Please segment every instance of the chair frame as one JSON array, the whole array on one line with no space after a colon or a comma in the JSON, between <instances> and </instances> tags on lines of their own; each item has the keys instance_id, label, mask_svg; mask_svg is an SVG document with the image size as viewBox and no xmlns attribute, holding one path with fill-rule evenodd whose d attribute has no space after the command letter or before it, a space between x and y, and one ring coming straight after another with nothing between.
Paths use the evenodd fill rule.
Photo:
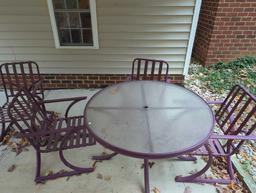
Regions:
<instances>
[{"instance_id":1,"label":"chair frame","mask_svg":"<svg viewBox=\"0 0 256 193\"><path fill-rule=\"evenodd\" d=\"M256 140L256 136L252 133L256 128L256 122L252 123L248 129L246 123L249 121L255 120L256 114L256 97L254 96L241 85L235 85L231 90L227 96L224 101L207 102L210 104L216 105L220 105L220 107L217 111L215 117L216 122L220 128L223 134L216 133L212 134L207 144L189 155L196 156L208 156L209 158L207 163L205 167L201 170L195 174L188 176L178 176L174 179L178 182L187 182L208 183L212 183L229 184L232 182L237 183L237 179L235 177L233 165L232 161L231 156L238 153L239 150L246 140ZM213 161L213 157L224 157L227 162L227 170L229 177L228 179L212 179L201 177L210 167ZM249 108L249 111L241 122L237 121L242 117L243 112ZM195 160L195 157L190 158L190 160ZM238 105L242 105L241 109ZM238 107L241 110L237 111ZM239 141L238 144L234 142ZM250 109L250 105L252 105Z\"/></svg>"},{"instance_id":2,"label":"chair frame","mask_svg":"<svg viewBox=\"0 0 256 193\"><path fill-rule=\"evenodd\" d=\"M78 167L70 163L64 156L63 150L77 148L95 145L96 143L95 139L90 135L88 130L84 125L83 116L79 116L67 117L68 113L72 106L77 103L88 98L86 97L76 97L69 105L66 110L65 117L63 118L55 118L52 112L46 110L41 104L41 100L37 96L33 96L29 90L21 89L15 96L8 107L8 114L12 121L15 127L19 129L23 137L27 138L30 143L34 148L36 152L36 168L35 183L42 183L47 180L55 179L59 177L63 177L93 172L95 168L93 167L86 168ZM60 160L64 165L71 169L71 171L65 171L45 176L41 175L41 153L46 153L53 152L58 150ZM70 101L70 99L60 99L56 100L46 101L47 102L63 102ZM19 108L23 108L25 114L20 111ZM66 125L63 126L64 122Z\"/></svg>"},{"instance_id":3,"label":"chair frame","mask_svg":"<svg viewBox=\"0 0 256 193\"><path fill-rule=\"evenodd\" d=\"M169 72L169 65L166 61L160 60L150 59L140 58L136 58L133 60L132 67L132 71L131 75L130 80L155 80L162 81L169 82L168 78ZM155 74L155 69L157 69L158 67L158 74ZM163 73L163 69L166 68L165 73ZM149 73L148 71L149 68L151 68Z\"/></svg>"},{"instance_id":4,"label":"chair frame","mask_svg":"<svg viewBox=\"0 0 256 193\"><path fill-rule=\"evenodd\" d=\"M0 72L2 84L4 89L6 98L6 102L0 107L0 122L2 125L2 129L0 137L0 142L2 141L7 134L11 129L12 128L12 124L10 119L7 113L7 109L10 102L15 95L19 89L24 88L28 90L32 90L33 88L33 93L40 96L43 100L44 98L44 90L42 84L42 80L37 63L36 63L32 61L23 61L19 62L13 62L1 64L0 68ZM6 124L8 124L7 128Z\"/></svg>"}]
</instances>

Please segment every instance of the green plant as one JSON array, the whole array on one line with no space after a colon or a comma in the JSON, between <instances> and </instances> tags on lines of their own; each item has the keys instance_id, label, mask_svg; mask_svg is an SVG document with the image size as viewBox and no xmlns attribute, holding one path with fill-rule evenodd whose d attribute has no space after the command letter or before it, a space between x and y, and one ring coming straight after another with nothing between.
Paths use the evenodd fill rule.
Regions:
<instances>
[{"instance_id":1,"label":"green plant","mask_svg":"<svg viewBox=\"0 0 256 193\"><path fill-rule=\"evenodd\" d=\"M255 96L256 92L256 87L255 89L256 81L256 57L249 56L245 56L237 59L228 63L221 62L211 65L207 68L203 67L199 68L195 76L200 80L201 80L204 85L209 88L212 92L217 93L223 93L228 90L234 85L237 84L241 84L248 88Z\"/></svg>"}]
</instances>

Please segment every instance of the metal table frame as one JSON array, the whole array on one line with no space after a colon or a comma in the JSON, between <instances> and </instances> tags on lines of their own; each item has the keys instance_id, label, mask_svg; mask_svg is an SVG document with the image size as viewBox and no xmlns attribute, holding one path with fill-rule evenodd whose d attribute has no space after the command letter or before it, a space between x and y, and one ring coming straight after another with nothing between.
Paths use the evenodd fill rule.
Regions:
<instances>
[{"instance_id":1,"label":"metal table frame","mask_svg":"<svg viewBox=\"0 0 256 193\"><path fill-rule=\"evenodd\" d=\"M207 141L210 137L212 135L215 122L213 117L214 117L212 110L211 112L213 120L211 130L205 139L186 149L182 151L171 152L163 153L147 153L135 152L115 146L99 137L90 126L89 122L87 119L87 110L90 103L92 101L99 95L100 95L103 90L111 88L117 85L112 85L100 91L93 96L88 102L85 108L84 112L85 120L84 118L85 124L91 134L96 140L98 143L111 150L115 152L115 153L108 155L98 156L94 156L95 159L102 160L107 160L118 154L120 154L131 157L142 159L144 160L144 175L145 193L150 193L149 174L149 160L156 159L170 158L177 157L182 160L196 160L194 159L196 158L183 156L184 155L194 151L204 145L206 149L209 153L208 157L209 157L208 161L204 168L199 171L188 176L178 176L174 179L178 182L187 182L192 180L196 181L196 178L200 176L206 171L208 170L211 165L213 158L211 151L207 144ZM196 96L199 97L208 107L208 105L201 97L189 90L192 93ZM128 81L123 83L119 83L118 85L125 84L129 84L130 81ZM184 88L184 90L188 90L189 89ZM148 108L146 105L144 108ZM165 84L170 84L168 83L162 83Z\"/></svg>"}]
</instances>

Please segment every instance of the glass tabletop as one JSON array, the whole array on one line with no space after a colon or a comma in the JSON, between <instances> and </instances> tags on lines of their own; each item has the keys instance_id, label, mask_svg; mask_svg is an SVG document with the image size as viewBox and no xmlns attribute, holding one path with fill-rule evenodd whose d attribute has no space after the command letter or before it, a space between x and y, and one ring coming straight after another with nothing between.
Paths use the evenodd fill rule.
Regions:
<instances>
[{"instance_id":1,"label":"glass tabletop","mask_svg":"<svg viewBox=\"0 0 256 193\"><path fill-rule=\"evenodd\" d=\"M162 155L170 156L178 153L182 153L202 144L208 139L212 131L214 124L214 119L213 114L210 108L204 100L194 93L182 87L177 85L154 81L131 81L118 84L106 88L97 93L87 104L85 111L86 123L89 129L96 138L104 145L115 151L133 156L143 155L152 157Z\"/></svg>"}]
</instances>

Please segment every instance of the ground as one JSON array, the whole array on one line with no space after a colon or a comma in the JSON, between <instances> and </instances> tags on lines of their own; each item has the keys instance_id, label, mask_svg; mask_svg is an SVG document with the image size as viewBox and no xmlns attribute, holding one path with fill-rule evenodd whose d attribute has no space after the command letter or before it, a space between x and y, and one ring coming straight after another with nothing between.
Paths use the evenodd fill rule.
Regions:
<instances>
[{"instance_id":1,"label":"ground","mask_svg":"<svg viewBox=\"0 0 256 193\"><path fill-rule=\"evenodd\" d=\"M75 176L68 178L61 178L54 180L48 181L44 184L34 184L35 166L35 152L31 146L24 150L18 155L7 146L2 145L0 151L0 192L7 193L96 193L142 193L144 185L143 177L142 160L126 157L127 156L118 155L111 160L97 163L95 172L88 174L83 174L79 176ZM204 160L198 159L197 163L191 162L186 162L174 159L165 159L161 160L153 160L155 163L150 170L150 183L152 193L217 193L215 185L184 183L175 183L174 178L178 175L187 175L192 171L201 169L205 164ZM71 160L81 166L91 166L94 162L90 159L92 155L98 155L108 150L98 145L90 148L83 148L76 150L69 150L64 153ZM75 96L91 96L98 90L55 90L46 92L46 98L57 98ZM60 171L63 167L58 160L58 153L48 153L43 158L43 174ZM74 114L82 114L85 104L75 106L72 112ZM49 109L53 109L58 112L63 112L64 105L49 105ZM3 93L0 93L2 103L4 99Z\"/></svg>"}]
</instances>

